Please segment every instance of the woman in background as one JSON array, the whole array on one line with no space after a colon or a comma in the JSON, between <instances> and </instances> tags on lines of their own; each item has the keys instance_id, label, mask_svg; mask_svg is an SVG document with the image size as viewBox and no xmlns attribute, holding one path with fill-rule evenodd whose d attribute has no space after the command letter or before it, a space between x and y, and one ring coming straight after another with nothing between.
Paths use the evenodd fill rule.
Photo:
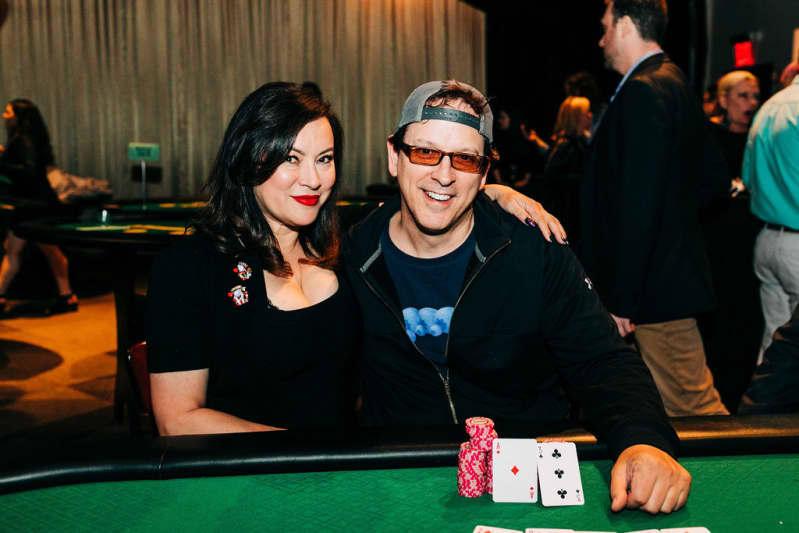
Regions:
<instances>
[{"instance_id":1,"label":"woman in background","mask_svg":"<svg viewBox=\"0 0 799 533\"><path fill-rule=\"evenodd\" d=\"M559 109L545 169L545 179L547 190L547 208L562 221L573 242L579 240L579 189L583 174L585 154L588 145L593 116L590 109L590 102L586 97L572 96L565 99Z\"/></svg>"},{"instance_id":2,"label":"woman in background","mask_svg":"<svg viewBox=\"0 0 799 533\"><path fill-rule=\"evenodd\" d=\"M760 310L759 283L753 269L755 239L762 225L751 213L748 196L740 179L742 164L749 127L759 104L760 93L758 79L748 71L737 70L724 75L718 81L718 104L721 114L715 119L711 119L710 129L721 150L726 163L730 182L730 198L716 200L702 210L700 220L713 280L716 299L715 309L699 319L708 364L714 377L715 385L728 409L734 413L751 378L762 336L763 322Z\"/></svg>"},{"instance_id":3,"label":"woman in background","mask_svg":"<svg viewBox=\"0 0 799 533\"><path fill-rule=\"evenodd\" d=\"M760 103L760 92L758 79L748 71L738 70L724 75L718 80L718 104L722 112L718 117L711 119L713 132L720 145L727 164L731 180L739 180L741 173L743 157L748 132L754 115Z\"/></svg>"},{"instance_id":4,"label":"woman in background","mask_svg":"<svg viewBox=\"0 0 799 533\"><path fill-rule=\"evenodd\" d=\"M58 200L47 179L47 167L54 165L54 157L49 135L43 119L37 107L30 100L16 99L8 103L2 115L7 132L7 143L4 149L0 148L0 174L6 175L12 183L10 192L12 196L52 205L58 204ZM35 243L44 255L56 281L58 297L49 310L54 313L78 310L78 297L72 292L68 274L68 260L56 245ZM6 252L0 264L0 313L8 314L6 291L19 270L23 251L26 241L15 234L12 227L8 231L4 245Z\"/></svg>"}]
</instances>

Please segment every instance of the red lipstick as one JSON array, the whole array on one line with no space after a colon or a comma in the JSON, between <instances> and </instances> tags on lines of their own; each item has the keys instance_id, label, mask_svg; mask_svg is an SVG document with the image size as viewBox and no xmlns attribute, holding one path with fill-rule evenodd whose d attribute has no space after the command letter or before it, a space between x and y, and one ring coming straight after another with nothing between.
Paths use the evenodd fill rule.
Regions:
<instances>
[{"instance_id":1,"label":"red lipstick","mask_svg":"<svg viewBox=\"0 0 799 533\"><path fill-rule=\"evenodd\" d=\"M302 195L300 196L292 196L293 199L302 204L308 206L315 206L318 202L321 196L317 195Z\"/></svg>"}]
</instances>

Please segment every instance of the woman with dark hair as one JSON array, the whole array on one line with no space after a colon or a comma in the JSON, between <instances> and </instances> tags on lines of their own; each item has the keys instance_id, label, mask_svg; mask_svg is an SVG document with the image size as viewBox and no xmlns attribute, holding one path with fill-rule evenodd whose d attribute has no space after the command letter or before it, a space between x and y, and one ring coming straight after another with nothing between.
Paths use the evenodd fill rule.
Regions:
<instances>
[{"instance_id":1,"label":"woman with dark hair","mask_svg":"<svg viewBox=\"0 0 799 533\"><path fill-rule=\"evenodd\" d=\"M230 121L207 184L211 198L193 225L194 235L182 244L163 253L154 263L149 290L148 356L154 414L161 434L219 433L353 423L355 395L354 359L359 338L357 308L348 288L337 275L338 233L334 194L341 151L341 126L327 103L312 92L289 83L269 83L247 96Z\"/></svg>"},{"instance_id":2,"label":"woman with dark hair","mask_svg":"<svg viewBox=\"0 0 799 533\"><path fill-rule=\"evenodd\" d=\"M215 433L348 425L354 422L357 379L355 368L361 324L358 308L344 277L337 274L339 240L335 202L336 178L342 150L341 124L318 92L289 83L276 82L264 85L246 98L230 121L207 184L211 196L206 207L193 224L194 234L178 246L166 251L154 262L149 289L148 356L153 409L160 434ZM505 205L514 210L519 198L505 190ZM539 222L563 232L544 213Z\"/></svg>"},{"instance_id":3,"label":"woman with dark hair","mask_svg":"<svg viewBox=\"0 0 799 533\"><path fill-rule=\"evenodd\" d=\"M573 241L579 240L580 213L579 206L579 188L583 173L585 154L590 138L590 131L593 117L590 102L586 97L570 96L564 100L559 109L545 169L545 179L547 194L547 207L563 221Z\"/></svg>"},{"instance_id":4,"label":"woman with dark hair","mask_svg":"<svg viewBox=\"0 0 799 533\"><path fill-rule=\"evenodd\" d=\"M47 167L54 165L54 157L49 135L43 119L37 107L30 100L16 99L8 103L2 115L6 127L8 140L5 148L0 147L0 174L6 175L12 183L10 192L12 196L35 201L44 204L57 204L58 200L47 179ZM52 312L75 311L78 306L78 299L73 293L70 285L68 273L68 261L59 248L53 245L36 243L46 258L56 281L58 296L53 305L48 308ZM0 312L7 313L6 291L19 270L21 262L21 254L27 241L15 235L13 229L9 229L4 244L6 252L0 265Z\"/></svg>"}]
</instances>

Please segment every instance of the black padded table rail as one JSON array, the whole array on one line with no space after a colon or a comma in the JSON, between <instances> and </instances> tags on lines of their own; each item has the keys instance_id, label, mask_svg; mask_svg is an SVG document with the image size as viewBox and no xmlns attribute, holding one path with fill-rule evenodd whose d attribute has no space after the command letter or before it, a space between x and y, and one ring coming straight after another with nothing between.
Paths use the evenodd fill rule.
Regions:
<instances>
[{"instance_id":1,"label":"black padded table rail","mask_svg":"<svg viewBox=\"0 0 799 533\"><path fill-rule=\"evenodd\" d=\"M414 468L457 465L458 444L468 439L460 426L430 427L366 428L346 431L289 431L217 435L110 439L85 447L54 450L46 454L5 456L0 463L0 493L85 482L160 479L297 472L318 472L336 470L362 470L392 468ZM672 421L681 439L682 456L741 455L799 453L799 414L787 415L736 417L691 417ZM548 437L576 442L580 458L584 460L608 458L606 447L583 429L563 426L540 427L527 425L498 428L501 437Z\"/></svg>"}]
</instances>

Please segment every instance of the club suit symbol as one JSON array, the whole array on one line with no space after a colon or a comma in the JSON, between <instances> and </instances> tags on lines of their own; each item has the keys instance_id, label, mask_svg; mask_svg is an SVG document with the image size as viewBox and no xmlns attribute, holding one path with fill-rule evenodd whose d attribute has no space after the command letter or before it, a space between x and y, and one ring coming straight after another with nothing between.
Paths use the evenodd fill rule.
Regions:
<instances>
[{"instance_id":1,"label":"club suit symbol","mask_svg":"<svg viewBox=\"0 0 799 533\"><path fill-rule=\"evenodd\" d=\"M552 457L557 459L561 457L561 453L556 449L555 448L552 454Z\"/></svg>"},{"instance_id":2,"label":"club suit symbol","mask_svg":"<svg viewBox=\"0 0 799 533\"><path fill-rule=\"evenodd\" d=\"M567 490L561 489L557 491L557 493L560 497L561 499L565 499L565 498L567 494Z\"/></svg>"},{"instance_id":3,"label":"club suit symbol","mask_svg":"<svg viewBox=\"0 0 799 533\"><path fill-rule=\"evenodd\" d=\"M555 475L560 479L561 479L564 473L565 472L561 469L556 469L554 472Z\"/></svg>"}]
</instances>

